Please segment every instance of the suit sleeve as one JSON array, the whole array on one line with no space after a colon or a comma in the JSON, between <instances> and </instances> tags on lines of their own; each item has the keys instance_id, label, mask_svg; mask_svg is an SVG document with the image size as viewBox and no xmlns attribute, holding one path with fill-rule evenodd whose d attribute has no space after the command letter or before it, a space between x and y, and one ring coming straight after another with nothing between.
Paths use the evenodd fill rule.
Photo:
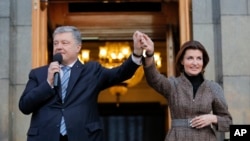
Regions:
<instances>
[{"instance_id":1,"label":"suit sleeve","mask_svg":"<svg viewBox=\"0 0 250 141\"><path fill-rule=\"evenodd\" d=\"M130 56L128 59L119 66L111 69L103 68L102 71L102 75L101 75L103 79L102 80L103 84L102 82L102 89L104 89L116 84L120 83L132 77L139 66L139 65L132 61L132 57Z\"/></svg>"},{"instance_id":2,"label":"suit sleeve","mask_svg":"<svg viewBox=\"0 0 250 141\"><path fill-rule=\"evenodd\" d=\"M32 70L29 75L29 79L26 86L24 91L19 101L19 108L21 112L25 114L29 114L38 110L43 103L48 99L54 95L55 95L55 93L54 89L52 89L46 80L41 82L38 81L37 76L36 72L33 70Z\"/></svg>"}]
</instances>

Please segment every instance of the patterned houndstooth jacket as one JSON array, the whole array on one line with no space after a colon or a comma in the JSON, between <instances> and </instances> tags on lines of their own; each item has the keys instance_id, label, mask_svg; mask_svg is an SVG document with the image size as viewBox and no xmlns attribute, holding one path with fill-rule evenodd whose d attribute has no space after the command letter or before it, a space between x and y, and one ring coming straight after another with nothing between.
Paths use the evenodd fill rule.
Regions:
<instances>
[{"instance_id":1,"label":"patterned houndstooth jacket","mask_svg":"<svg viewBox=\"0 0 250 141\"><path fill-rule=\"evenodd\" d=\"M205 79L199 87L196 93L195 97L193 97L193 87L191 83L183 73L177 77L171 77L167 78L166 76L159 73L154 64L144 68L145 76L148 83L151 87L166 98L171 114L171 119L179 121L178 119L187 119L191 119L197 116L211 113L217 116L218 123L215 125L208 126L201 129L196 129L185 125L190 125L188 124L179 123L180 126L172 126L168 132L166 136L165 141L217 141L216 136L214 130L221 132L228 132L230 124L232 124L232 118L228 110L228 106L224 97L224 93L222 87L214 81L207 80Z\"/></svg>"}]
</instances>

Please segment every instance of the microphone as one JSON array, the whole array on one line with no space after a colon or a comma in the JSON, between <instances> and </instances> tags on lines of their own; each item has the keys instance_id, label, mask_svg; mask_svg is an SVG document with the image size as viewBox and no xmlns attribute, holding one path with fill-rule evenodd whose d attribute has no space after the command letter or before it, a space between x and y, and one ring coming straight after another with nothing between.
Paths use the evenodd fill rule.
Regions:
<instances>
[{"instance_id":1,"label":"microphone","mask_svg":"<svg viewBox=\"0 0 250 141\"><path fill-rule=\"evenodd\" d=\"M56 72L54 75L54 82L53 83L54 87L58 87L60 84L60 79L59 81L60 77L59 72ZM55 54L53 57L53 61L57 61L60 65L62 62L63 58L61 54L59 53Z\"/></svg>"}]
</instances>

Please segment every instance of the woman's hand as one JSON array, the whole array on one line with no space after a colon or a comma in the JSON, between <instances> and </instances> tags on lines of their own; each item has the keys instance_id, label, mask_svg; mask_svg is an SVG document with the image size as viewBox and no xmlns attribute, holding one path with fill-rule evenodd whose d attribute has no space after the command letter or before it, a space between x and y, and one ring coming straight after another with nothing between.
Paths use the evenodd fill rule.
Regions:
<instances>
[{"instance_id":1,"label":"woman's hand","mask_svg":"<svg viewBox=\"0 0 250 141\"><path fill-rule=\"evenodd\" d=\"M207 126L213 124L217 124L217 116L212 114L207 114L205 115L201 115L194 118L190 121L190 126L194 128L198 128L199 129Z\"/></svg>"},{"instance_id":2,"label":"woman's hand","mask_svg":"<svg viewBox=\"0 0 250 141\"><path fill-rule=\"evenodd\" d=\"M154 53L154 44L152 40L150 40L152 39L147 36L149 35L147 35L143 33L142 32L141 44L141 48L146 51L146 55L148 55L152 56Z\"/></svg>"}]
</instances>

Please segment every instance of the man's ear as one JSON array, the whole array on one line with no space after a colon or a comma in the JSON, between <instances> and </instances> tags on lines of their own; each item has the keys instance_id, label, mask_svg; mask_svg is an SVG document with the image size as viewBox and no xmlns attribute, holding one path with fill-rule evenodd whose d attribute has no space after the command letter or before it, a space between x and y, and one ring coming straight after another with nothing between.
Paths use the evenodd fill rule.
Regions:
<instances>
[{"instance_id":1,"label":"man's ear","mask_svg":"<svg viewBox=\"0 0 250 141\"><path fill-rule=\"evenodd\" d=\"M76 52L79 53L82 47L83 46L79 45L78 44Z\"/></svg>"}]
</instances>

